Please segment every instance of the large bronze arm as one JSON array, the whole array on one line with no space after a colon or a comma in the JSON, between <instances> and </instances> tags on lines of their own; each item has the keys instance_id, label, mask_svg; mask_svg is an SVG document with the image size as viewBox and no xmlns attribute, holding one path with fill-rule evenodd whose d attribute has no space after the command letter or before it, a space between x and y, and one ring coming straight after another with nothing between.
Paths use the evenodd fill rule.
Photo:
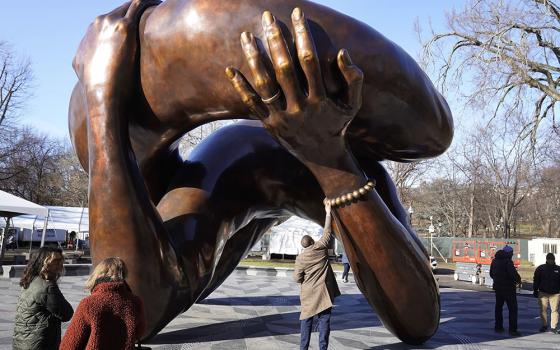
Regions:
<instances>
[{"instance_id":1,"label":"large bronze arm","mask_svg":"<svg viewBox=\"0 0 560 350\"><path fill-rule=\"evenodd\" d=\"M236 96L234 91L223 78L223 66L237 66L245 75L249 71L239 48L239 33L249 31L262 40L263 36L260 20L261 12L271 10L280 21L289 24L290 12L296 6L300 6L310 19L310 27L317 49L326 88L331 96L339 95L342 78L336 69L336 55L338 47L346 48L365 76L362 108L350 126L347 137L354 154L375 159L409 160L436 156L445 151L451 142L453 134L453 122L447 103L415 61L404 50L369 26L352 18L328 8L308 1L282 0L250 0L226 2L217 0L169 0L144 12L140 28L141 82L146 100L139 101L131 135L134 147L140 160L157 156L186 131L209 121L220 119L254 117ZM82 108L73 105L84 103L77 85L71 108L71 133L85 134L85 116ZM82 164L87 164L86 147L77 147ZM292 35L286 26L283 31L289 43Z\"/></svg>"},{"instance_id":2,"label":"large bronze arm","mask_svg":"<svg viewBox=\"0 0 560 350\"><path fill-rule=\"evenodd\" d=\"M302 3L310 22L299 32L297 23L290 25L290 11L295 1L240 1L232 3L213 1L168 1L143 13L151 3L135 0L94 21L81 44L73 64L80 80L73 93L70 108L70 128L75 148L90 177L90 223L94 263L107 256L120 255L130 267L129 285L145 300L157 295L157 302L147 302L148 336L155 334L173 317L213 290L228 274L246 250L273 222L293 213L319 221L317 210L324 195L333 198L363 185L369 175L381 182L382 172L370 171L375 160L386 158L404 160L439 155L450 143L453 125L447 105L414 61L398 47L366 25L313 3ZM334 209L338 236L344 241L360 288L388 328L407 343L422 343L436 331L439 319L438 291L426 259L425 251L403 220L402 208L388 197L381 187L364 195L357 203ZM296 165L287 168L291 173L279 176L269 164L265 143L239 133L222 140L234 154L219 153L215 160L208 153L194 166L184 166L172 156L175 141L188 130L212 120L240 117L261 119L269 134L281 144L280 160L289 152L305 171L299 180L294 178ZM273 24L259 25L264 3L278 15ZM232 170L238 158L255 178L253 183ZM267 61L279 83L262 80ZM240 49L239 33L251 31L250 42ZM236 193L244 185L263 196L248 196ZM309 188L314 183L313 192L302 201L300 188ZM210 172L209 163L217 162L227 168ZM243 78L252 76L258 96ZM269 115L254 112L257 105L268 108ZM259 45L266 52L251 58ZM219 143L213 141L206 146L213 151ZM225 188L223 178L232 182ZM250 65L260 61L260 69Z\"/></svg>"},{"instance_id":3,"label":"large bronze arm","mask_svg":"<svg viewBox=\"0 0 560 350\"><path fill-rule=\"evenodd\" d=\"M440 155L449 145L452 138L452 118L447 104L415 61L401 48L372 28L361 22L326 7L306 1L286 0L248 0L227 2L202 0L170 0L151 10L145 21L141 38L141 66L142 86L147 99L158 119L172 124L183 123L186 117L196 124L214 119L252 115L222 78L224 66L237 66L244 74L248 73L248 68L239 49L239 34L244 31L251 32L258 38L263 39L260 16L265 9L273 12L279 21L289 24L291 10L298 5L307 14L323 72L326 87L331 96L340 94L341 78L336 68L336 55L338 48L343 47L350 52L354 61L363 71L365 76L363 106L350 127L348 138L355 152L369 152L371 157L407 160ZM285 26L284 35L288 42L293 42L292 34Z\"/></svg>"}]
</instances>

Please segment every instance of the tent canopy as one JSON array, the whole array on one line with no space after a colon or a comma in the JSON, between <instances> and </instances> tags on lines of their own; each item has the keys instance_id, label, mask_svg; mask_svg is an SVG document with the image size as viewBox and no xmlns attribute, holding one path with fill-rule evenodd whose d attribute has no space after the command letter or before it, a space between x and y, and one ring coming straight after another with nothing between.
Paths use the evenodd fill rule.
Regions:
<instances>
[{"instance_id":1,"label":"tent canopy","mask_svg":"<svg viewBox=\"0 0 560 350\"><path fill-rule=\"evenodd\" d=\"M7 217L12 217L24 214L47 216L48 214L48 208L39 205L8 193L0 190L0 216Z\"/></svg>"},{"instance_id":2,"label":"tent canopy","mask_svg":"<svg viewBox=\"0 0 560 350\"><path fill-rule=\"evenodd\" d=\"M322 234L322 227L310 221L294 216L293 216L283 223L270 229L271 233L269 249L269 252L275 254L286 254L295 255L299 254L302 248L300 241L304 235L310 235L313 239L318 240Z\"/></svg>"},{"instance_id":3,"label":"tent canopy","mask_svg":"<svg viewBox=\"0 0 560 350\"><path fill-rule=\"evenodd\" d=\"M48 228L61 229L69 231L84 232L89 232L89 223L88 208L74 207L48 206L49 211ZM41 215L22 215L12 219L14 227L26 228L43 227L45 219L45 216Z\"/></svg>"}]
</instances>

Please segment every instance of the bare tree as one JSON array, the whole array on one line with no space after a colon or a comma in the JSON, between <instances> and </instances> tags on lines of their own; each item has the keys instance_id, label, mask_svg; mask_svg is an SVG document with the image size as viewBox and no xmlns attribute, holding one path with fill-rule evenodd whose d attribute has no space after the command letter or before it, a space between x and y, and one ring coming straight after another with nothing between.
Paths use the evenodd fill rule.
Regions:
<instances>
[{"instance_id":1,"label":"bare tree","mask_svg":"<svg viewBox=\"0 0 560 350\"><path fill-rule=\"evenodd\" d=\"M535 181L536 185L534 189L530 194L530 202L526 211L528 216L535 218L529 223L534 227L540 227L544 235L551 237L560 237L560 138L556 137L547 139L543 141L542 154L543 160L535 173Z\"/></svg>"},{"instance_id":2,"label":"bare tree","mask_svg":"<svg viewBox=\"0 0 560 350\"><path fill-rule=\"evenodd\" d=\"M412 187L418 184L418 183L428 171L428 161L424 160L407 163L388 161L384 162L386 168L395 184L399 198L403 204L410 203L411 205L410 191Z\"/></svg>"},{"instance_id":3,"label":"bare tree","mask_svg":"<svg viewBox=\"0 0 560 350\"><path fill-rule=\"evenodd\" d=\"M466 237L472 237L476 230L476 222L477 212L480 205L479 201L481 184L481 179L485 169L483 163L481 151L481 146L479 138L473 135L467 135L464 139L460 140L453 148L446 153L446 158L438 168L453 167L453 182L462 188L462 192L466 197L461 199L468 208L468 223Z\"/></svg>"},{"instance_id":4,"label":"bare tree","mask_svg":"<svg viewBox=\"0 0 560 350\"><path fill-rule=\"evenodd\" d=\"M456 87L461 95L465 95L468 103L478 108L487 107L490 116L495 117L501 115L507 117L512 114L520 114L521 110L529 117L517 136L530 137L535 144L539 127L543 121L548 119L553 129L558 133L558 122L555 115L556 104L560 99L558 88L560 81L560 8L555 0L470 0L462 11L453 11L447 14L449 31L442 33L431 33L431 37L423 43L422 61L429 68L436 70L442 88Z\"/></svg>"},{"instance_id":5,"label":"bare tree","mask_svg":"<svg viewBox=\"0 0 560 350\"><path fill-rule=\"evenodd\" d=\"M534 175L532 171L534 162L530 152L531 146L530 142L523 140L515 136L515 131L507 130L507 128L480 128L477 134L482 146L481 150L485 165L489 170L488 174L491 178L485 179L486 183L492 184L496 200L492 211L499 216L497 226L499 231L503 233L503 237L508 239L511 235L512 227L516 220L516 211L522 202L534 187Z\"/></svg>"},{"instance_id":6,"label":"bare tree","mask_svg":"<svg viewBox=\"0 0 560 350\"><path fill-rule=\"evenodd\" d=\"M88 200L88 175L81 167L75 153L70 145L59 142L59 146L52 156L53 160L57 166L49 175L46 180L46 186L50 195L49 201L52 205L71 206L77 206L82 207L87 206Z\"/></svg>"},{"instance_id":7,"label":"bare tree","mask_svg":"<svg viewBox=\"0 0 560 350\"><path fill-rule=\"evenodd\" d=\"M222 127L230 124L234 122L234 120L228 120L226 121L216 121L204 124L193 130L184 135L181 140L179 146L179 151L182 157L186 158L191 151L201 142L212 133Z\"/></svg>"},{"instance_id":8,"label":"bare tree","mask_svg":"<svg viewBox=\"0 0 560 350\"><path fill-rule=\"evenodd\" d=\"M529 209L531 209L528 214L533 224L540 227L545 236L550 237L554 236L559 237L560 233L560 161L554 165L545 167L538 175L537 179L538 183L537 187L530 194L530 198Z\"/></svg>"},{"instance_id":9,"label":"bare tree","mask_svg":"<svg viewBox=\"0 0 560 350\"><path fill-rule=\"evenodd\" d=\"M5 127L10 119L15 119L24 105L29 94L29 89L32 78L31 63L27 60L19 60L15 58L9 46L5 42L0 42L0 128Z\"/></svg>"},{"instance_id":10,"label":"bare tree","mask_svg":"<svg viewBox=\"0 0 560 350\"><path fill-rule=\"evenodd\" d=\"M458 236L466 234L468 218L468 202L467 198L468 186L465 185L465 176L464 167L460 158L459 151L460 147L456 147L446 153L446 157L436 160L435 167L438 171L438 178L430 184L437 190L437 198L434 202L435 206L439 210L437 214L438 220L444 222L446 229L451 236Z\"/></svg>"},{"instance_id":11,"label":"bare tree","mask_svg":"<svg viewBox=\"0 0 560 350\"><path fill-rule=\"evenodd\" d=\"M4 132L6 136L5 141L0 149L0 189L40 204L47 205L82 206L87 204L87 174L82 170L74 153L69 145L61 141L48 136L40 134L29 128L12 128Z\"/></svg>"}]
</instances>

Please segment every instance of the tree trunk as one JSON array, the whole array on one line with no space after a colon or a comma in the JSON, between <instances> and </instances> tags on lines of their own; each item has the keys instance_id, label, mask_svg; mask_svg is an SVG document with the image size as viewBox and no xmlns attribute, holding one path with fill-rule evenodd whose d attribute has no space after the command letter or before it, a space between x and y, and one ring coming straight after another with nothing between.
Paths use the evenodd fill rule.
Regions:
<instances>
[{"instance_id":1,"label":"tree trunk","mask_svg":"<svg viewBox=\"0 0 560 350\"><path fill-rule=\"evenodd\" d=\"M9 235L8 236L9 224L10 220L8 217L6 220L6 224L4 230L4 231L1 237L0 256L0 266L4 265L3 264L3 261L6 243L6 241Z\"/></svg>"},{"instance_id":2,"label":"tree trunk","mask_svg":"<svg viewBox=\"0 0 560 350\"><path fill-rule=\"evenodd\" d=\"M468 235L467 233L468 238L472 238L473 234L474 220L474 212L475 192L475 188L474 181L471 186L470 197L469 218L468 231Z\"/></svg>"}]
</instances>

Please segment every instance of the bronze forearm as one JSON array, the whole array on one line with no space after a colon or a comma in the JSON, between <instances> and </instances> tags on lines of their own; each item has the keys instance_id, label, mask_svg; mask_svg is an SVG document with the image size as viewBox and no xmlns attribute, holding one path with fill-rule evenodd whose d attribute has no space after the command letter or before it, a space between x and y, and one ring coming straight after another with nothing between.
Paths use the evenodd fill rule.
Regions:
<instances>
[{"instance_id":1,"label":"bronze forearm","mask_svg":"<svg viewBox=\"0 0 560 350\"><path fill-rule=\"evenodd\" d=\"M315 42L328 98L339 98L346 83L337 69L337 48L346 47L364 74L363 103L346 134L347 149L333 149L340 156L328 157L329 149L315 148L310 153L280 140L300 161L296 160L258 127L236 127L218 134L199 147L191 162L180 164L172 156L174 142L187 131L203 123L218 119L252 117L224 76L224 67L234 65L247 75L248 68L239 49L239 33L250 30L262 40L259 18L264 9L272 10L286 24L295 1L244 0L232 2L213 0L169 0L143 14L140 29L140 62L129 64L134 55L109 56L106 84L114 90L99 101L87 94L88 78L82 77L71 98L70 125L73 143L83 165L90 173L90 217L92 252L95 261L111 255L122 256L131 267L130 286L146 300L147 335L152 335L198 299L205 297L223 281L248 249L276 220L295 214L320 222L323 217L321 203L324 196L335 196L365 184L364 171L380 180L379 196L370 192L366 200L336 210L336 223L349 255L361 289L384 321L400 338L416 344L433 335L439 317L437 289L425 260L425 253L407 227L390 181L375 161L385 158L402 160L433 156L442 153L450 143L453 131L451 116L445 102L415 62L402 50L371 28L346 16L310 2L298 2L311 20L310 26ZM95 47L95 25L85 34L89 41L77 53L85 65L99 64L88 50ZM315 121L316 128L307 129L292 139L305 146L307 131L322 131L323 123ZM119 91L131 91L130 99L118 101ZM403 260L400 255L406 255L406 267L393 265ZM324 157L316 161L302 161L318 154ZM336 143L326 142L323 146L332 149ZM395 279L408 285L399 288ZM421 298L419 305L410 304Z\"/></svg>"}]
</instances>

